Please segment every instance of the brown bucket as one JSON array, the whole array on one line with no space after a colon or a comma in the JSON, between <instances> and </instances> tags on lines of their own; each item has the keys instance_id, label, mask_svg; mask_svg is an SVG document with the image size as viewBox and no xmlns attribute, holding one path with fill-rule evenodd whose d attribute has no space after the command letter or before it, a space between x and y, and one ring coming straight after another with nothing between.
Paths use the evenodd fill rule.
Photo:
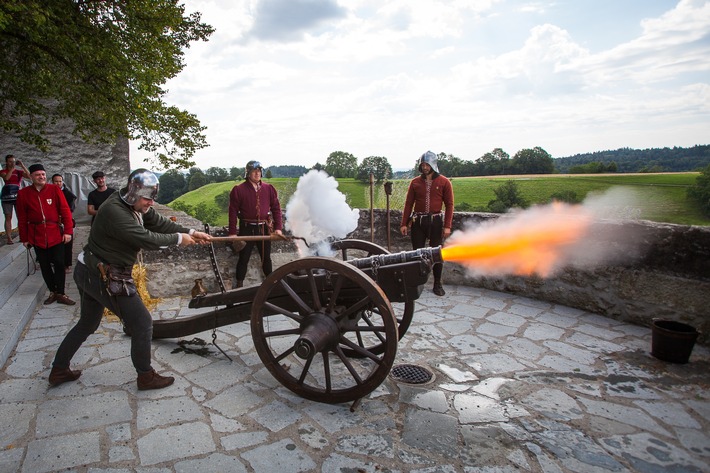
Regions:
<instances>
[{"instance_id":1,"label":"brown bucket","mask_svg":"<svg viewBox=\"0 0 710 473\"><path fill-rule=\"evenodd\" d=\"M676 363L687 363L692 352L695 343L699 333L695 327L677 321L656 319L652 323L652 348L651 355L661 360Z\"/></svg>"}]
</instances>

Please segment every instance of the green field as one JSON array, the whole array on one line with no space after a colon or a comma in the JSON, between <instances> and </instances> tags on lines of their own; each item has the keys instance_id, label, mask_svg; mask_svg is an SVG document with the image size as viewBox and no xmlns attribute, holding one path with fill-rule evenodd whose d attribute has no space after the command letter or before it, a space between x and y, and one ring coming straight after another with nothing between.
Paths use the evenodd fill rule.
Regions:
<instances>
[{"instance_id":1,"label":"green field","mask_svg":"<svg viewBox=\"0 0 710 473\"><path fill-rule=\"evenodd\" d=\"M516 182L524 198L532 204L539 204L548 202L552 194L572 190L581 199L607 194L615 198L614 208L615 216L645 219L660 222L691 225L710 226L710 218L703 216L695 203L686 199L687 188L695 184L698 173L672 173L668 174L563 175L456 178L452 180L456 204L466 202L475 210L483 210L495 198L494 189L509 180ZM353 179L338 179L338 189L346 195L346 200L352 208L369 208L370 196L369 186ZM215 206L214 197L234 186L235 182L224 182L205 186L182 196L178 200L193 206L203 201ZM275 178L267 181L278 189L280 201L284 208L296 189L297 179L289 178ZM390 200L390 209L402 209L409 180L396 180ZM386 197L380 184L373 189L375 208L386 208ZM224 212L215 225L227 225L227 216Z\"/></svg>"}]
</instances>

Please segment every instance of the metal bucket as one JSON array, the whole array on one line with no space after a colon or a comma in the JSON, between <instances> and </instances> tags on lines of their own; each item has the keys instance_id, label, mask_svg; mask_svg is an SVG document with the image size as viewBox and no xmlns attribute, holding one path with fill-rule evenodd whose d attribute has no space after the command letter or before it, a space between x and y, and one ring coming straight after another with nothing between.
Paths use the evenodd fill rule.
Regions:
<instances>
[{"instance_id":1,"label":"metal bucket","mask_svg":"<svg viewBox=\"0 0 710 473\"><path fill-rule=\"evenodd\" d=\"M694 345L699 334L698 330L694 327L677 321L656 319L651 323L652 333L652 347L651 354L658 359L674 363L687 363L692 352Z\"/></svg>"}]
</instances>

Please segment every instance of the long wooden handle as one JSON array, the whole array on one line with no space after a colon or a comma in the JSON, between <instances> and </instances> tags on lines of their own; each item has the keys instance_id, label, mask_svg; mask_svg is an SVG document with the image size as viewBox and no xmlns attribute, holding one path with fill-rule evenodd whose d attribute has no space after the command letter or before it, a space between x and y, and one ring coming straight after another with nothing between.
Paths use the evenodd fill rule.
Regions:
<instances>
[{"instance_id":1,"label":"long wooden handle","mask_svg":"<svg viewBox=\"0 0 710 473\"><path fill-rule=\"evenodd\" d=\"M252 235L244 236L234 235L222 237L212 237L211 240L213 242L220 242L249 241L268 241L266 240L275 241L289 240L292 239L283 235L275 234L271 234L269 235Z\"/></svg>"}]
</instances>

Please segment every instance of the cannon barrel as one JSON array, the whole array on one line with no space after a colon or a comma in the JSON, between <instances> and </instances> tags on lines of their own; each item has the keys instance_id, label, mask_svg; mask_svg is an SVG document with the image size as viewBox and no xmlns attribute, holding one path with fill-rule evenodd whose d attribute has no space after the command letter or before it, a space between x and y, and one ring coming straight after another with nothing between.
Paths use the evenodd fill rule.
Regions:
<instances>
[{"instance_id":1,"label":"cannon barrel","mask_svg":"<svg viewBox=\"0 0 710 473\"><path fill-rule=\"evenodd\" d=\"M394 253L375 255L363 258L348 260L349 263L355 266L359 269L377 268L383 266L388 266L403 263L418 261L425 262L430 266L434 264L443 262L441 251L441 246L437 247L428 247L415 250Z\"/></svg>"}]
</instances>

